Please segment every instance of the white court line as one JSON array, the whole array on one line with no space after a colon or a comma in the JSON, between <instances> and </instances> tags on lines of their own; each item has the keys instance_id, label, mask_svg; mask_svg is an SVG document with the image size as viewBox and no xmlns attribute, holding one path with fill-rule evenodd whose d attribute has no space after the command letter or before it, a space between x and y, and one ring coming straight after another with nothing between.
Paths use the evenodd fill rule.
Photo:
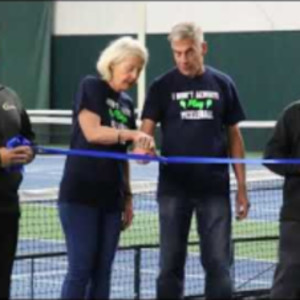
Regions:
<instances>
[{"instance_id":1,"label":"white court line","mask_svg":"<svg viewBox=\"0 0 300 300\"><path fill-rule=\"evenodd\" d=\"M56 200L58 197L58 186L53 187L38 189L20 189L19 193L21 201L37 200L43 199ZM247 172L247 181L248 183L265 181L274 180L281 178L279 175L276 175L266 170L254 170ZM148 180L146 181L133 181L132 186L134 193L140 193L145 192L156 191L157 185L157 180ZM236 181L231 171L231 184L236 184ZM57 174L56 172L53 173Z\"/></svg>"},{"instance_id":2,"label":"white court line","mask_svg":"<svg viewBox=\"0 0 300 300\"><path fill-rule=\"evenodd\" d=\"M62 286L62 280L58 279L35 279L35 281L37 281L42 284L47 284L56 285L60 287ZM111 291L118 292L122 292L127 291L128 294L128 288L120 286L116 284L111 286ZM151 292L151 290L144 290L146 291L142 290L143 293L152 293L152 295L155 290L154 290Z\"/></svg>"},{"instance_id":3,"label":"white court line","mask_svg":"<svg viewBox=\"0 0 300 300\"><path fill-rule=\"evenodd\" d=\"M60 240L44 239L39 239L32 237L26 237L25 235L23 239L23 235L22 238L19 239L20 242L29 242L40 243L38 242L44 243L60 245L65 245L65 244L64 240Z\"/></svg>"},{"instance_id":4,"label":"white court line","mask_svg":"<svg viewBox=\"0 0 300 300\"><path fill-rule=\"evenodd\" d=\"M205 278L204 273L194 274L188 274L186 271L185 278L199 279L204 280ZM153 270L154 269L146 268L142 268L141 271L141 273L147 274L156 275L159 273ZM120 268L116 267L116 270L120 270L134 272L134 269L129 267L130 268ZM266 283L266 281L264 280L254 280L250 282L254 282L260 284ZM236 278L238 279L235 279L235 282L244 282L245 280ZM199 261L199 266L201 266L200 263Z\"/></svg>"},{"instance_id":5,"label":"white court line","mask_svg":"<svg viewBox=\"0 0 300 300\"><path fill-rule=\"evenodd\" d=\"M29 166L31 167L35 166L36 163L37 165L40 160L57 159L62 159L66 157L66 155L58 154L53 155L55 154L38 154L36 157L34 163L33 161L33 165Z\"/></svg>"},{"instance_id":6,"label":"white court line","mask_svg":"<svg viewBox=\"0 0 300 300\"><path fill-rule=\"evenodd\" d=\"M47 277L52 276L65 275L66 274L66 270L62 271L55 271L39 272L35 272L34 274L34 280L40 281L46 279L40 279L40 277ZM31 273L27 273L23 274L17 274L12 276L13 281L14 280L23 280L27 278L31 278ZM201 274L187 274L186 273L185 278L197 279L204 280L205 278L204 274L199 273ZM152 269L149 269L145 268L147 269L141 269L141 273L153 275L159 274ZM268 282L270 281L262 280L251 280L251 283L259 284L263 284ZM133 268L125 268L127 269L123 269L123 271L131 272L135 272ZM55 282L59 280L61 283L61 280L56 278L57 279L52 279L46 280L51 282ZM245 280L237 278L236 277L235 282L244 282ZM119 269L119 268L114 269L114 271L120 270ZM37 280L35 277L38 277Z\"/></svg>"},{"instance_id":7,"label":"white court line","mask_svg":"<svg viewBox=\"0 0 300 300\"><path fill-rule=\"evenodd\" d=\"M259 262L263 263L272 264L276 264L277 262L276 258L275 260L273 259L268 260L262 259L256 258L258 259L249 259L249 257L242 256L238 256L237 259L237 260L244 261L250 260L251 262L255 262L259 263Z\"/></svg>"},{"instance_id":8,"label":"white court line","mask_svg":"<svg viewBox=\"0 0 300 300\"><path fill-rule=\"evenodd\" d=\"M61 275L65 275L66 273L66 271L56 270L58 271L54 271L34 272L34 278L36 277L40 278L41 277L45 277ZM31 273L26 273L22 274L18 274L12 275L12 279L15 280L23 280L29 277L30 279L31 277ZM38 280L40 279L36 279L34 280ZM54 279L53 279L54 281L56 280Z\"/></svg>"},{"instance_id":9,"label":"white court line","mask_svg":"<svg viewBox=\"0 0 300 300\"><path fill-rule=\"evenodd\" d=\"M39 242L51 244L55 244L59 246L65 246L65 242L63 241L52 240L42 239L26 238L25 236L24 240L22 237L21 241L28 242ZM272 260L254 259L241 256L242 257L237 257L237 259L245 260L249 260L252 262L259 262L274 263L274 260ZM197 251L189 252L188 256L197 257L198 259L199 255L200 255L198 249ZM159 252L159 250L155 249L148 249L147 252L153 252L158 254ZM258 223L258 220L257 222L253 220L249 220L246 222L251 223ZM265 223L265 221L259 220L259 222L264 223ZM239 236L235 237L238 238L243 238L243 236ZM244 237L248 237L246 236L244 236ZM198 245L194 246L197 247L197 246Z\"/></svg>"},{"instance_id":10,"label":"white court line","mask_svg":"<svg viewBox=\"0 0 300 300\"><path fill-rule=\"evenodd\" d=\"M62 280L57 278L58 275L63 275L64 277L67 271L50 271L46 272L34 272L34 280L43 283L49 283L61 286ZM199 273L199 274L185 274L185 280L192 279L205 280L204 274ZM254 286L254 284L259 285L263 285L268 284L271 280L259 280L255 279L248 283ZM14 280L23 280L31 277L30 273L26 274L13 275L12 278ZM114 284L111 288L113 292L114 291L118 292L127 291L128 289L124 287L124 288L118 285ZM141 273L154 275L158 274L153 269L145 268L146 269L141 269ZM146 294L152 294L156 290L145 289L141 288L141 293ZM235 284L244 283L246 279L239 278L235 278L234 280ZM122 270L134 272L134 268L121 268ZM41 277L48 277L50 276L55 276L57 279L41 279ZM116 267L113 271L117 272L120 268ZM38 277L38 279L35 278Z\"/></svg>"},{"instance_id":11,"label":"white court line","mask_svg":"<svg viewBox=\"0 0 300 300\"><path fill-rule=\"evenodd\" d=\"M235 256L235 263L238 260L247 260L251 262L258 263L262 263L262 262L266 263L270 263L272 264L277 262L277 260L268 260L256 258L252 258L241 256ZM191 256L198 259L200 256L199 252L193 251L194 252L189 252L189 255L187 256ZM200 265L200 262L199 263Z\"/></svg>"}]
</instances>

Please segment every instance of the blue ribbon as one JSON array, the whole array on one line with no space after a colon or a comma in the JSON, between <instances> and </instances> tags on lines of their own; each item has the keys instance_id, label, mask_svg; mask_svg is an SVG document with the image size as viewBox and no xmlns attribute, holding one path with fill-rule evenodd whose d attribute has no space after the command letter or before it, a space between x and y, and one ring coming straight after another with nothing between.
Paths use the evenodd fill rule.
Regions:
<instances>
[{"instance_id":1,"label":"blue ribbon","mask_svg":"<svg viewBox=\"0 0 300 300\"><path fill-rule=\"evenodd\" d=\"M247 158L243 159L237 158L228 158L206 157L173 156L166 157L162 156L156 156L128 153L126 154L117 152L97 151L91 150L71 149L49 148L41 146L33 146L31 142L22 136L19 135L9 140L6 145L7 148L12 148L23 145L32 146L33 150L37 153L42 154L57 154L69 156L79 156L99 158L108 158L120 160L131 160L152 161L161 163L184 164L233 164L235 163L246 164L300 164L300 159L251 159ZM16 165L8 169L13 172L15 170L20 171L24 170L22 165Z\"/></svg>"},{"instance_id":2,"label":"blue ribbon","mask_svg":"<svg viewBox=\"0 0 300 300\"><path fill-rule=\"evenodd\" d=\"M138 154L130 153L126 154L122 153L114 152L99 151L89 150L69 149L69 150L54 148L49 148L40 146L36 146L35 149L37 153L44 154L58 154L70 156L79 156L99 158L110 158L120 160L131 160L152 161L162 163L192 164L234 164L232 163L248 164L300 164L300 159L252 159L247 158L243 159L235 158L226 158L204 157L196 157L174 156L165 157L163 156L154 156Z\"/></svg>"}]
</instances>

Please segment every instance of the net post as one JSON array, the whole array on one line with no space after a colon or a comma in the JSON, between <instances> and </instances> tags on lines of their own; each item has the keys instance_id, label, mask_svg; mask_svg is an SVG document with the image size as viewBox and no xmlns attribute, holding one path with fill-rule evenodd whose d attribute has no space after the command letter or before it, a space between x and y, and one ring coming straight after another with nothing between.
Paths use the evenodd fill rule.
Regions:
<instances>
[{"instance_id":1,"label":"net post","mask_svg":"<svg viewBox=\"0 0 300 300\"><path fill-rule=\"evenodd\" d=\"M30 295L31 299L35 299L34 296L34 275L35 267L34 269L35 264L34 262L34 258L31 258L31 273L30 288Z\"/></svg>"},{"instance_id":2,"label":"net post","mask_svg":"<svg viewBox=\"0 0 300 300\"><path fill-rule=\"evenodd\" d=\"M233 288L233 292L235 292L236 284L236 280L235 263L235 244L234 239L231 238L231 242L232 254L231 252L232 258L231 275Z\"/></svg>"},{"instance_id":3,"label":"net post","mask_svg":"<svg viewBox=\"0 0 300 300\"><path fill-rule=\"evenodd\" d=\"M142 43L140 44L146 45L147 17L147 3L145 2L140 2L137 7L138 11L137 16L138 14L138 40ZM140 116L143 106L145 95L146 78L146 74L145 69L143 69L139 77L138 83L138 87L137 91L138 95L137 100L137 104L138 118L140 118Z\"/></svg>"},{"instance_id":4,"label":"net post","mask_svg":"<svg viewBox=\"0 0 300 300\"><path fill-rule=\"evenodd\" d=\"M140 299L140 288L141 276L140 272L141 268L141 248L139 247L135 247L134 250L134 299Z\"/></svg>"}]
</instances>

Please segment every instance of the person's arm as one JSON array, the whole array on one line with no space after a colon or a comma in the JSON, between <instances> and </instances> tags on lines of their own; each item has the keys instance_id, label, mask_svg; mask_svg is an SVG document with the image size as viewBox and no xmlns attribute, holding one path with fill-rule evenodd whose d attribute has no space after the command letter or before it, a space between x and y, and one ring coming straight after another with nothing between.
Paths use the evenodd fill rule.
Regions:
<instances>
[{"instance_id":1,"label":"person's arm","mask_svg":"<svg viewBox=\"0 0 300 300\"><path fill-rule=\"evenodd\" d=\"M143 132L153 137L154 137L155 130L156 124L153 120L149 119L144 119L142 122L140 129Z\"/></svg>"},{"instance_id":2,"label":"person's arm","mask_svg":"<svg viewBox=\"0 0 300 300\"><path fill-rule=\"evenodd\" d=\"M15 165L23 164L27 164L31 162L34 158L35 154L30 146L20 146L10 149L4 146L0 148L0 167L3 168L9 167ZM25 110L23 108L20 112L21 121L21 125L20 134L32 142L34 141L35 135L32 128L29 118Z\"/></svg>"},{"instance_id":3,"label":"person's arm","mask_svg":"<svg viewBox=\"0 0 300 300\"><path fill-rule=\"evenodd\" d=\"M239 221L247 217L250 205L247 195L246 176L245 168L245 164L234 163L233 166L234 171L237 183L236 206L236 216ZM245 154L244 145L243 139L239 128L237 124L228 127L229 151L230 157L235 158L244 158Z\"/></svg>"},{"instance_id":4,"label":"person's arm","mask_svg":"<svg viewBox=\"0 0 300 300\"><path fill-rule=\"evenodd\" d=\"M288 111L280 117L270 138L266 145L263 155L265 159L280 159L295 158L295 155L293 153L293 142L292 135L293 137L293 132L297 133L297 129L294 126L298 125L299 120L292 120L292 111ZM267 164L266 162L265 166L273 172L282 176L286 176L291 175L295 176L300 176L300 168L298 164Z\"/></svg>"},{"instance_id":5,"label":"person's arm","mask_svg":"<svg viewBox=\"0 0 300 300\"><path fill-rule=\"evenodd\" d=\"M3 168L9 167L14 165L25 164L29 163L32 160L33 154L31 147L27 146L20 146L10 149L3 147L0 148L0 167Z\"/></svg>"},{"instance_id":6,"label":"person's arm","mask_svg":"<svg viewBox=\"0 0 300 300\"><path fill-rule=\"evenodd\" d=\"M126 142L131 141L135 143L139 142L147 145L149 144L153 144L153 138L146 134L136 130L119 129L113 128L106 126L101 126L101 118L95 113L86 109L82 109L80 112L78 117L80 126L86 139L89 143L107 145L112 145Z\"/></svg>"},{"instance_id":7,"label":"person's arm","mask_svg":"<svg viewBox=\"0 0 300 300\"><path fill-rule=\"evenodd\" d=\"M34 131L33 131L31 123L28 115L25 109L22 109L21 114L21 129L20 134L30 141L32 144L33 145L34 145L35 135ZM31 149L33 148L30 148L31 151L27 161L26 164L32 162L35 157L36 152Z\"/></svg>"}]
</instances>

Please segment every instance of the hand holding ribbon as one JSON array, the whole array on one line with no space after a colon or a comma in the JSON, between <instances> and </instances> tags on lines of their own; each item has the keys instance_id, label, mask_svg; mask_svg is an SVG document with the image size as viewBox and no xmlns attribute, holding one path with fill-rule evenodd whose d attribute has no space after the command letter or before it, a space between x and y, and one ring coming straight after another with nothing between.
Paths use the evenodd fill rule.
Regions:
<instances>
[{"instance_id":1,"label":"hand holding ribbon","mask_svg":"<svg viewBox=\"0 0 300 300\"><path fill-rule=\"evenodd\" d=\"M1 148L1 164L8 172L12 172L16 171L21 172L23 171L23 165L30 162L33 159L34 155L32 148L31 149L32 143L21 135L17 135L6 142L6 147Z\"/></svg>"}]
</instances>

